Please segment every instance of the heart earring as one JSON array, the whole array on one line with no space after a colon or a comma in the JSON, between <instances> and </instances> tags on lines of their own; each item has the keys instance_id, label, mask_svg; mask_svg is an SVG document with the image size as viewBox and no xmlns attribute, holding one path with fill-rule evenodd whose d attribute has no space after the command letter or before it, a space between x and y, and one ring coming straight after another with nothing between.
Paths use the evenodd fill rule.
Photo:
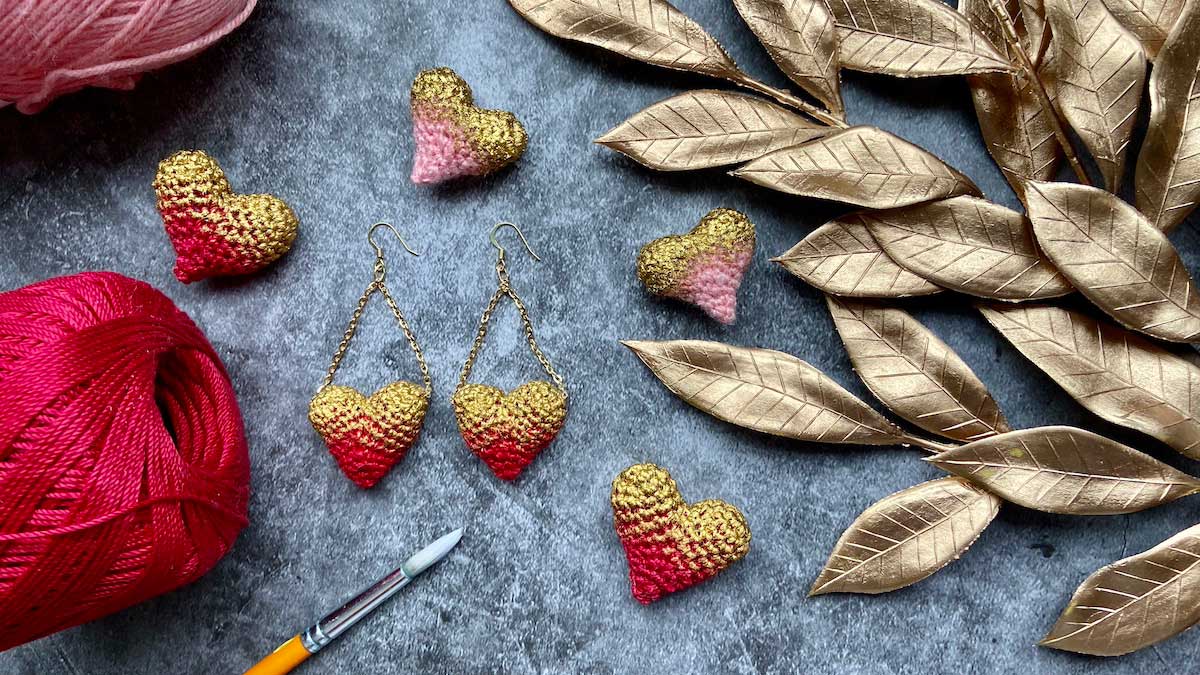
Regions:
<instances>
[{"instance_id":1,"label":"heart earring","mask_svg":"<svg viewBox=\"0 0 1200 675\"><path fill-rule=\"evenodd\" d=\"M347 477L362 488L371 488L396 464L400 461L415 442L422 426L432 392L431 378L420 347L409 325L385 283L386 267L382 249L373 238L376 228L384 227L392 231L410 254L416 256L394 227L387 223L376 223L368 231L368 241L375 252L373 279L361 296L343 337L338 345L321 387L309 404L309 420ZM423 380L423 386L402 380L391 382L367 397L352 387L333 384L333 379L354 336L368 300L376 292L380 293L404 334L416 358Z\"/></svg>"},{"instance_id":2,"label":"heart earring","mask_svg":"<svg viewBox=\"0 0 1200 675\"><path fill-rule=\"evenodd\" d=\"M475 340L462 370L452 401L460 431L468 448L481 459L500 479L513 480L544 449L551 443L563 426L567 409L567 394L562 379L537 344L527 308L511 286L506 264L505 250L496 239L496 232L503 227L511 227L534 259L540 261L517 226L503 221L493 228L489 239L498 252L496 267L498 286L482 316ZM472 368L486 337L490 319L505 294L511 299L519 312L530 349L552 382L538 380L524 383L507 394L495 387L468 383Z\"/></svg>"}]
</instances>

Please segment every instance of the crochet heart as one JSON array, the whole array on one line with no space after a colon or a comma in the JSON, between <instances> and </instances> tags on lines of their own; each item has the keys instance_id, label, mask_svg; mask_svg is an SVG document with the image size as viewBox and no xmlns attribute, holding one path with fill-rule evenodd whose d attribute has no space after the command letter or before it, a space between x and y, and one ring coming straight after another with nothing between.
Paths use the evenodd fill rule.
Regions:
<instances>
[{"instance_id":1,"label":"crochet heart","mask_svg":"<svg viewBox=\"0 0 1200 675\"><path fill-rule=\"evenodd\" d=\"M709 212L689 234L662 237L647 244L639 252L637 268L638 276L649 291L657 295L679 299L695 305L723 324L732 324L736 317L736 295L746 269L751 261L755 245L755 227L744 214L731 209L719 208Z\"/></svg>"},{"instance_id":2,"label":"crochet heart","mask_svg":"<svg viewBox=\"0 0 1200 675\"><path fill-rule=\"evenodd\" d=\"M416 147L411 179L415 184L436 183L464 176L486 175L514 162L523 154L527 145L527 136L523 127L513 114L505 111L480 109L474 106L472 91L468 84L451 69L443 67L420 72L411 87L411 106Z\"/></svg>"},{"instance_id":3,"label":"crochet heart","mask_svg":"<svg viewBox=\"0 0 1200 675\"><path fill-rule=\"evenodd\" d=\"M350 386L326 385L314 396L309 407L309 419L313 427L321 436L343 472L361 488L371 488L396 464L402 459L418 437L429 402L429 390L409 382L397 381L382 387L368 398Z\"/></svg>"},{"instance_id":4,"label":"crochet heart","mask_svg":"<svg viewBox=\"0 0 1200 675\"><path fill-rule=\"evenodd\" d=\"M289 250L297 235L298 219L288 205L276 197L262 194L242 195L234 193L225 175L213 158L201 151L181 151L160 162L153 185L157 196L157 207L163 219L165 230L177 254L174 273L181 282L188 283L215 276L237 275L255 272L274 262Z\"/></svg>"},{"instance_id":5,"label":"crochet heart","mask_svg":"<svg viewBox=\"0 0 1200 675\"><path fill-rule=\"evenodd\" d=\"M685 503L669 473L655 464L637 464L623 471L613 482L611 497L616 531L625 550L629 565L632 593L639 602L648 604L669 593L685 589L712 577L746 555L751 537L746 520L738 509L721 500L706 500L690 505Z\"/></svg>"},{"instance_id":6,"label":"crochet heart","mask_svg":"<svg viewBox=\"0 0 1200 675\"><path fill-rule=\"evenodd\" d=\"M513 480L543 450L551 443L563 426L566 414L566 396L561 389L545 381L531 381L518 387L507 395L498 388L476 384L466 384L456 391L452 400L460 431L468 448L485 462L496 476L504 480Z\"/></svg>"}]
</instances>

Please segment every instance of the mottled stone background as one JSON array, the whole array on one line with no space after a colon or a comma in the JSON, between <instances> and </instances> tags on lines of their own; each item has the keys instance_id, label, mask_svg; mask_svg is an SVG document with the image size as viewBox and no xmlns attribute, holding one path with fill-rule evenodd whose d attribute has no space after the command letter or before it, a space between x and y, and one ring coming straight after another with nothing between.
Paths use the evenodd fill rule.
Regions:
<instances>
[{"instance_id":1,"label":"mottled stone background","mask_svg":"<svg viewBox=\"0 0 1200 675\"><path fill-rule=\"evenodd\" d=\"M1200 633L1190 634L1120 660L1089 659L1035 647L1080 581L1101 565L1150 546L1200 519L1195 499L1130 516L1084 518L1044 515L1009 505L964 558L914 587L883 596L804 596L838 536L864 507L892 492L939 475L912 451L805 445L737 429L692 410L663 389L617 339L703 338L786 350L819 366L865 399L818 293L768 261L839 211L831 205L777 195L712 171L664 176L589 142L640 108L685 88L715 86L704 78L664 71L545 36L519 18L504 1L263 1L245 26L196 59L146 77L133 93L87 91L61 100L36 117L0 110L0 289L87 269L110 269L147 280L165 291L203 327L229 366L245 414L253 467L252 524L210 576L187 588L111 617L0 655L0 672L21 675L142 675L237 672L444 531L464 524L467 537L448 560L302 672L353 675L417 672L951 672L1121 673L1186 671L1200 659ZM392 256L394 285L428 353L437 392L418 446L378 489L362 493L341 475L306 421L306 408L371 267L365 228L379 218L395 221L423 257ZM513 282L526 297L544 347L566 377L573 394L569 421L555 444L513 485L496 481L459 440L448 400L494 278L486 231L500 218L520 222L545 263L513 256ZM169 273L173 256L155 211L150 183L158 160L182 148L203 148L218 158L238 189L281 194L299 213L303 231L292 253L265 274L243 280L182 286ZM744 509L755 535L748 558L706 585L643 608L632 599L607 502L610 481L624 466L647 459L669 467L688 499L723 498ZM512 109L525 121L533 141L521 164L494 177L438 189L416 188L407 181L412 148L406 90L419 68L451 65L473 85L481 104ZM637 248L651 238L686 229L719 204L746 211L759 226L759 251L741 290L741 321L725 330L687 307L646 297L632 273ZM1111 427L1082 410L995 334L961 297L947 297L906 304L966 359L995 394L1014 427L1066 422L1109 433L1195 474L1200 468L1147 438ZM878 124L934 151L974 179L993 200L1016 203L981 144L962 79L907 81L848 74L844 88L852 122ZM416 368L381 303L374 302L340 379L369 390ZM538 373L509 307L498 316L475 380L511 386ZM727 1L678 0L752 72L784 84ZM1192 270L1200 269L1194 219L1174 236Z\"/></svg>"}]
</instances>

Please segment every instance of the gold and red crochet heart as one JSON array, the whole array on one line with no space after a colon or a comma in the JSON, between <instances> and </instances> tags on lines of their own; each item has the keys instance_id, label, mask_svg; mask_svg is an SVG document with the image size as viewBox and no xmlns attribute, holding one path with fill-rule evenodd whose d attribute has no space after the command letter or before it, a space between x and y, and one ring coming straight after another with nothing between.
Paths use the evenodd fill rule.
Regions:
<instances>
[{"instance_id":1,"label":"gold and red crochet heart","mask_svg":"<svg viewBox=\"0 0 1200 675\"><path fill-rule=\"evenodd\" d=\"M175 276L185 284L211 277L253 273L274 262L289 250L297 235L298 219L290 207L277 197L263 194L243 195L234 193L224 173L213 158L201 151L181 151L160 162L154 182L158 209L163 219L165 230L177 254L174 270Z\"/></svg>"},{"instance_id":2,"label":"gold and red crochet heart","mask_svg":"<svg viewBox=\"0 0 1200 675\"><path fill-rule=\"evenodd\" d=\"M429 390L409 382L397 381L383 387L367 398L351 386L325 385L310 402L309 417L311 424L324 441L343 472L361 488L372 488L394 466L402 459L418 438L429 403Z\"/></svg>"},{"instance_id":3,"label":"gold and red crochet heart","mask_svg":"<svg viewBox=\"0 0 1200 675\"><path fill-rule=\"evenodd\" d=\"M566 395L561 389L546 381L534 381L523 384L507 394L495 387L476 384L466 384L456 391L452 400L460 431L468 448L485 462L496 476L504 480L514 480L531 461L551 443L563 426L566 414Z\"/></svg>"},{"instance_id":4,"label":"gold and red crochet heart","mask_svg":"<svg viewBox=\"0 0 1200 675\"><path fill-rule=\"evenodd\" d=\"M684 502L675 482L664 468L647 463L630 466L613 481L611 497L615 527L628 559L632 593L639 602L648 604L669 593L685 589L712 577L746 555L752 535L746 521L738 509L721 500L706 500L689 505Z\"/></svg>"}]
</instances>

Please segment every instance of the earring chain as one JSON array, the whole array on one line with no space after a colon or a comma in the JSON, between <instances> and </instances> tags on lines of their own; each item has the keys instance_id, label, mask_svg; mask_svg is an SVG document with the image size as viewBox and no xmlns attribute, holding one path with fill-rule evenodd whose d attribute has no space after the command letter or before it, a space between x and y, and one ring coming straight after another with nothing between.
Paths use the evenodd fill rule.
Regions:
<instances>
[{"instance_id":1,"label":"earring chain","mask_svg":"<svg viewBox=\"0 0 1200 675\"><path fill-rule=\"evenodd\" d=\"M360 297L344 334L335 352L323 382L323 386L330 386L354 336L371 295L376 292L380 293L404 334L417 361L425 389L432 393L432 380L422 351L408 322L390 292L385 282L386 276L386 265L382 251L372 240L371 242L376 251L376 257L373 268L373 278Z\"/></svg>"},{"instance_id":2,"label":"earring chain","mask_svg":"<svg viewBox=\"0 0 1200 675\"><path fill-rule=\"evenodd\" d=\"M485 341L491 318L502 298L507 295L513 302L519 313L527 341L533 354L543 369L566 397L567 393L562 377L554 368L537 343L533 327L527 307L512 287L505 262L505 253L501 248L498 254L496 268L498 286L482 315L472 347L461 372L457 388L461 389L466 384L472 369Z\"/></svg>"}]
</instances>

